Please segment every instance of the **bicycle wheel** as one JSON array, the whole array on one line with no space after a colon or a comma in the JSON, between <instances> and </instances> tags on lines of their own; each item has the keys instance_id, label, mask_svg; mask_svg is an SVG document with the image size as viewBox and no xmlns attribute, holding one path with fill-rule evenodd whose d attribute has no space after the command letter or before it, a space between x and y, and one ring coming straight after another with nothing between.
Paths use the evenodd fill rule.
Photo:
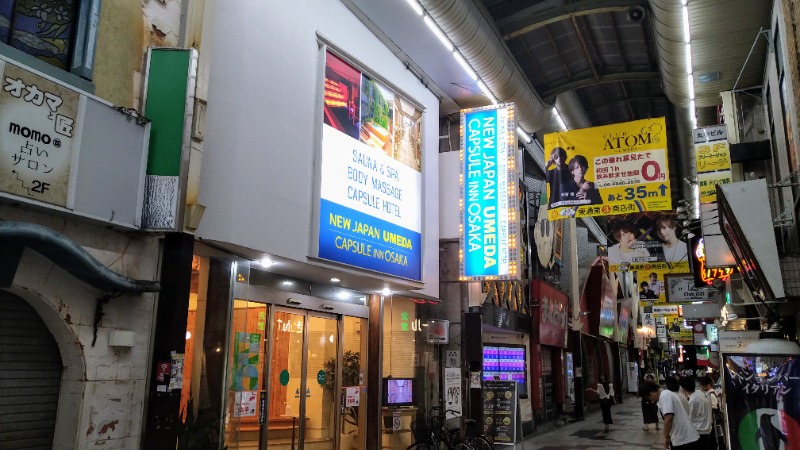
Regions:
<instances>
[{"instance_id":1,"label":"bicycle wheel","mask_svg":"<svg viewBox=\"0 0 800 450\"><path fill-rule=\"evenodd\" d=\"M494 446L483 436L476 436L470 440L470 447L475 450L494 450Z\"/></svg>"},{"instance_id":2,"label":"bicycle wheel","mask_svg":"<svg viewBox=\"0 0 800 450\"><path fill-rule=\"evenodd\" d=\"M463 442L459 442L452 447L452 450L472 450L472 447L471 447L467 444Z\"/></svg>"},{"instance_id":3,"label":"bicycle wheel","mask_svg":"<svg viewBox=\"0 0 800 450\"><path fill-rule=\"evenodd\" d=\"M407 448L407 450L435 450L436 448L434 445L429 442L417 442L419 443L414 443Z\"/></svg>"}]
</instances>

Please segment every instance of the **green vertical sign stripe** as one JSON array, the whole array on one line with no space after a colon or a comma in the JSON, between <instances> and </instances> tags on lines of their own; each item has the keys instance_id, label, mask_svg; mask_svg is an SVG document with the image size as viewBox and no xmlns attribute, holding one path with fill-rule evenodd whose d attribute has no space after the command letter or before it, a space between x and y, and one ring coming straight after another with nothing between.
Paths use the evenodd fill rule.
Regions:
<instances>
[{"instance_id":1,"label":"green vertical sign stripe","mask_svg":"<svg viewBox=\"0 0 800 450\"><path fill-rule=\"evenodd\" d=\"M147 174L163 176L179 176L183 141L183 134L187 97L188 74L190 59L190 50L152 49L147 84L145 116L152 121L151 128Z\"/></svg>"}]
</instances>

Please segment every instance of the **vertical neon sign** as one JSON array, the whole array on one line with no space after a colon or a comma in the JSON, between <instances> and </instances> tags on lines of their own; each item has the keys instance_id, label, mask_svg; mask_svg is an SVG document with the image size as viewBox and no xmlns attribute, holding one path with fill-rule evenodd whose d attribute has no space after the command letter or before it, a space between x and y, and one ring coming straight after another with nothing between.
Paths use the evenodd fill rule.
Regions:
<instances>
[{"instance_id":1,"label":"vertical neon sign","mask_svg":"<svg viewBox=\"0 0 800 450\"><path fill-rule=\"evenodd\" d=\"M461 113L460 240L460 279L467 280L519 279L518 266L519 251L517 239L518 225L517 185L518 179L515 165L517 144L515 131L516 125L513 104L502 104L490 107L466 110Z\"/></svg>"}]
</instances>

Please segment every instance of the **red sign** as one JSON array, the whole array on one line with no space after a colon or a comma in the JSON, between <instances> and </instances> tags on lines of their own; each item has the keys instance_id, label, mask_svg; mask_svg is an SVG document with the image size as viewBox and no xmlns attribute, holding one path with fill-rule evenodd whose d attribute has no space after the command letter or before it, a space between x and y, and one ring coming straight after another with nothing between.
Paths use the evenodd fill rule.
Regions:
<instances>
[{"instance_id":1,"label":"red sign","mask_svg":"<svg viewBox=\"0 0 800 450\"><path fill-rule=\"evenodd\" d=\"M567 295L558 290L554 287L540 280L533 280L532 285L533 295L538 303L539 341L540 344L566 348L567 344L568 320L568 311L569 299Z\"/></svg>"}]
</instances>

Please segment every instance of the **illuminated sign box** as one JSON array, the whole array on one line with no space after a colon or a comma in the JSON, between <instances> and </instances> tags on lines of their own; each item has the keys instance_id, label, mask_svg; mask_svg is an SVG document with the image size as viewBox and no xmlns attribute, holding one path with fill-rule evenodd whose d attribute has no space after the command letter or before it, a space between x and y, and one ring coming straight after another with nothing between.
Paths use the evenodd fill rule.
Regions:
<instances>
[{"instance_id":1,"label":"illuminated sign box","mask_svg":"<svg viewBox=\"0 0 800 450\"><path fill-rule=\"evenodd\" d=\"M318 256L323 259L416 281L422 280L422 193L421 136L422 110L409 101L336 55L327 52L324 89L322 142L320 160L321 169L319 213Z\"/></svg>"},{"instance_id":2,"label":"illuminated sign box","mask_svg":"<svg viewBox=\"0 0 800 450\"><path fill-rule=\"evenodd\" d=\"M520 244L518 240L518 177L516 165L516 152L517 148L515 108L513 104L500 104L489 107L461 110L461 123L460 226L459 233L460 249L459 256L461 280L520 280L519 266Z\"/></svg>"}]
</instances>

